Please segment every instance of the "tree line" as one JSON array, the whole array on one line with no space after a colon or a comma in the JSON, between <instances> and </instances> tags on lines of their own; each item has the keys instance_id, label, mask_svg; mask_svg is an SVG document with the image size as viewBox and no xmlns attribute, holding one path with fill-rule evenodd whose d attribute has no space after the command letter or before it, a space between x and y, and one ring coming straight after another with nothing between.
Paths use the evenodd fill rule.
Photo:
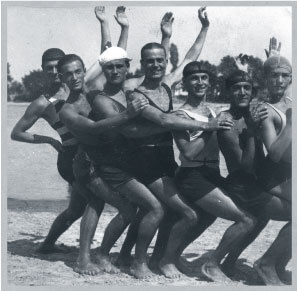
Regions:
<instances>
[{"instance_id":1,"label":"tree line","mask_svg":"<svg viewBox=\"0 0 297 291\"><path fill-rule=\"evenodd\" d=\"M48 80L41 70L34 70L24 76L21 82L14 80L10 71L10 64L7 62L7 100L15 102L30 102L36 99L43 93L45 88L49 85ZM211 87L208 93L207 100L210 102L223 103L227 103L230 101L225 87L225 77L231 74L237 68L233 57L228 55L223 57L218 65L211 64L207 61L201 60L210 73L210 79ZM253 76L254 86L257 90L258 97L264 99L266 94L264 88L264 80L263 61L259 58L249 55L249 73ZM170 47L170 56L169 60L172 66L171 71L175 70L179 61L179 55L177 47L173 42ZM174 91L175 93L173 97L179 100L186 100L186 93L181 82L175 86ZM139 77L144 75L141 69L137 69L133 72L130 72L127 76L127 78Z\"/></svg>"}]
</instances>

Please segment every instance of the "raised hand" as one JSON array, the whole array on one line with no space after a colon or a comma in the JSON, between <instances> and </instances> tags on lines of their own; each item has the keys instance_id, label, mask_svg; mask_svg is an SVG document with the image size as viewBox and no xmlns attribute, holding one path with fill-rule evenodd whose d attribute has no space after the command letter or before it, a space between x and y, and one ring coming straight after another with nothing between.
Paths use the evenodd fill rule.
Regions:
<instances>
[{"instance_id":1,"label":"raised hand","mask_svg":"<svg viewBox=\"0 0 297 291\"><path fill-rule=\"evenodd\" d=\"M125 11L126 7L122 6L118 6L120 7L117 7L116 11L116 15L114 15L115 18L118 24L123 27L129 27L129 23L127 15L126 16Z\"/></svg>"},{"instance_id":2,"label":"raised hand","mask_svg":"<svg viewBox=\"0 0 297 291\"><path fill-rule=\"evenodd\" d=\"M206 7L201 7L200 9L199 7L198 13L198 17L201 23L203 28L205 28L209 27L210 22L209 21L206 10Z\"/></svg>"},{"instance_id":3,"label":"raised hand","mask_svg":"<svg viewBox=\"0 0 297 291\"><path fill-rule=\"evenodd\" d=\"M267 58L274 56L279 56L280 54L281 47L281 43L280 41L277 47L277 39L274 37L272 37L271 39L270 37L269 50L264 49L266 50L265 51Z\"/></svg>"},{"instance_id":4,"label":"raised hand","mask_svg":"<svg viewBox=\"0 0 297 291\"><path fill-rule=\"evenodd\" d=\"M95 14L97 19L101 22L107 21L107 18L105 12L105 7L103 6L96 6L94 10Z\"/></svg>"},{"instance_id":5,"label":"raised hand","mask_svg":"<svg viewBox=\"0 0 297 291\"><path fill-rule=\"evenodd\" d=\"M160 28L161 26L161 31L163 36L171 37L172 33L172 24L174 20L173 13L171 12L166 12L161 21Z\"/></svg>"},{"instance_id":6,"label":"raised hand","mask_svg":"<svg viewBox=\"0 0 297 291\"><path fill-rule=\"evenodd\" d=\"M240 54L238 55L240 56L235 57L234 60L236 65L238 69L247 73L248 73L248 61L249 57L245 54L246 55Z\"/></svg>"}]
</instances>

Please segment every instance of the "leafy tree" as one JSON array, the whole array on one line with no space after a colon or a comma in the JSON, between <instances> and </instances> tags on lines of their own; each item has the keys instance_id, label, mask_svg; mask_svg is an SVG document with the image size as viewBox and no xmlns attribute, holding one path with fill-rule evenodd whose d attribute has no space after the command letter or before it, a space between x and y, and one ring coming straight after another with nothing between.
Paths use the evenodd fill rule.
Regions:
<instances>
[{"instance_id":1,"label":"leafy tree","mask_svg":"<svg viewBox=\"0 0 297 291\"><path fill-rule=\"evenodd\" d=\"M22 79L23 84L26 90L27 96L26 101L32 101L39 97L46 89L49 85L49 82L45 74L40 70L35 70L28 73L30 74L25 75Z\"/></svg>"},{"instance_id":2,"label":"leafy tree","mask_svg":"<svg viewBox=\"0 0 297 291\"><path fill-rule=\"evenodd\" d=\"M11 64L7 63L7 101L16 101L14 100L18 98L17 97L24 94L24 89L23 85L19 82L14 80L12 76L11 75L10 69L10 65Z\"/></svg>"}]
</instances>

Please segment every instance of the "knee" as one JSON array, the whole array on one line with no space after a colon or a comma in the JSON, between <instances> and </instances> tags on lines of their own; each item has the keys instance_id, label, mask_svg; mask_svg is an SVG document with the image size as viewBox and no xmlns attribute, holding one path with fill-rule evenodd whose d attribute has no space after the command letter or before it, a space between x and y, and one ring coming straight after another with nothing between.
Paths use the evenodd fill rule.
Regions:
<instances>
[{"instance_id":1,"label":"knee","mask_svg":"<svg viewBox=\"0 0 297 291\"><path fill-rule=\"evenodd\" d=\"M195 226L198 222L198 216L195 211L194 211L190 209L188 210L184 213L184 216L186 227L190 228Z\"/></svg>"},{"instance_id":2,"label":"knee","mask_svg":"<svg viewBox=\"0 0 297 291\"><path fill-rule=\"evenodd\" d=\"M161 204L162 203L155 203L153 206L152 211L154 215L154 218L158 221L160 222L163 218L165 214L165 211Z\"/></svg>"},{"instance_id":3,"label":"knee","mask_svg":"<svg viewBox=\"0 0 297 291\"><path fill-rule=\"evenodd\" d=\"M258 221L255 217L246 215L245 214L242 218L242 220L244 224L244 226L246 230L250 230L254 229Z\"/></svg>"},{"instance_id":4,"label":"knee","mask_svg":"<svg viewBox=\"0 0 297 291\"><path fill-rule=\"evenodd\" d=\"M137 211L137 208L131 207L132 208L127 208L122 214L124 221L129 224L135 219Z\"/></svg>"}]
</instances>

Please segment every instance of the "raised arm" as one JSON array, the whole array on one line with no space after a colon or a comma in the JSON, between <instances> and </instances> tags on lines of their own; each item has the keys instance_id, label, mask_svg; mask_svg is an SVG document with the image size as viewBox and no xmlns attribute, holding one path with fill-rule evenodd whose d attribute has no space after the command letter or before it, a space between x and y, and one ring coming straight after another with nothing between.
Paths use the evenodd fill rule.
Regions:
<instances>
[{"instance_id":1,"label":"raised arm","mask_svg":"<svg viewBox=\"0 0 297 291\"><path fill-rule=\"evenodd\" d=\"M171 87L174 83L180 82L182 79L182 72L185 66L190 62L197 60L201 52L206 39L207 31L208 31L209 23L208 17L206 11L206 7L203 7L198 10L198 17L202 25L201 31L200 32L194 43L189 50L181 64L178 66L176 70L169 74L164 77L164 82Z\"/></svg>"},{"instance_id":2,"label":"raised arm","mask_svg":"<svg viewBox=\"0 0 297 291\"><path fill-rule=\"evenodd\" d=\"M57 140L51 137L42 135L34 134L27 132L36 122L40 118L41 118L49 104L45 97L41 96L31 103L26 110L24 114L16 124L13 129L11 133L11 139L22 142L40 144L44 143L49 144L54 147L57 151L61 151L61 143Z\"/></svg>"},{"instance_id":3,"label":"raised arm","mask_svg":"<svg viewBox=\"0 0 297 291\"><path fill-rule=\"evenodd\" d=\"M119 40L117 46L122 48L125 50L127 50L128 35L129 27L129 23L128 18L125 12L125 9L127 9L123 6L119 6L116 11L116 15L114 16L117 22L121 27L121 32Z\"/></svg>"},{"instance_id":4,"label":"raised arm","mask_svg":"<svg viewBox=\"0 0 297 291\"><path fill-rule=\"evenodd\" d=\"M88 91L96 90L103 90L104 85L106 81L106 80L102 72L102 69L97 60L87 71L85 77L85 81ZM105 13L105 7L103 6L96 6L94 10L96 18L97 18L100 23L101 29L101 53L107 48L105 47L111 46L111 39L108 20Z\"/></svg>"},{"instance_id":5,"label":"raised arm","mask_svg":"<svg viewBox=\"0 0 297 291\"><path fill-rule=\"evenodd\" d=\"M167 60L169 58L170 50L170 39L172 35L172 24L174 20L174 18L172 12L166 12L161 21L160 27L161 29L162 37L161 44L164 48L166 52L166 56Z\"/></svg>"}]
</instances>

